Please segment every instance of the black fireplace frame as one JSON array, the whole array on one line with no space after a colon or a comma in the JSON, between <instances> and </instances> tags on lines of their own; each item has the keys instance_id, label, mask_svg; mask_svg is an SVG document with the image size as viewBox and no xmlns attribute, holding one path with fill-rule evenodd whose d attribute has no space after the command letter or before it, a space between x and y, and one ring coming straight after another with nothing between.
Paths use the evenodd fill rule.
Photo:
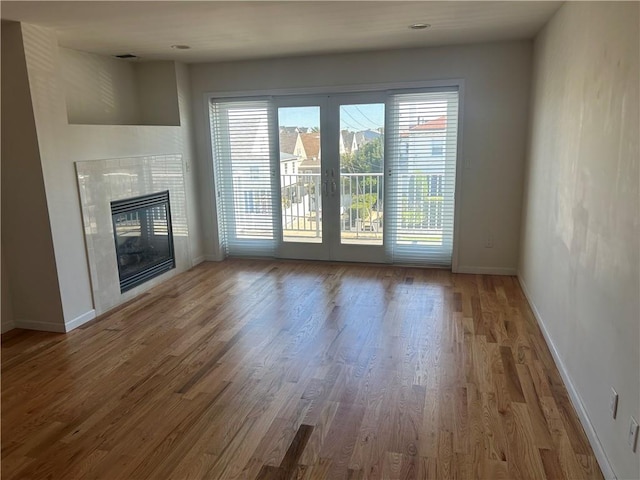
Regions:
<instances>
[{"instance_id":1,"label":"black fireplace frame","mask_svg":"<svg viewBox=\"0 0 640 480\"><path fill-rule=\"evenodd\" d=\"M110 202L111 206L111 214L113 229L114 240L116 248L116 261L118 268L121 294L163 273L175 268L175 257L169 196L169 190ZM167 227L170 258L151 265L142 271L124 278L117 251L118 242L118 238L115 219L116 215L133 211L145 208L153 207L160 205L165 205L167 216Z\"/></svg>"}]
</instances>

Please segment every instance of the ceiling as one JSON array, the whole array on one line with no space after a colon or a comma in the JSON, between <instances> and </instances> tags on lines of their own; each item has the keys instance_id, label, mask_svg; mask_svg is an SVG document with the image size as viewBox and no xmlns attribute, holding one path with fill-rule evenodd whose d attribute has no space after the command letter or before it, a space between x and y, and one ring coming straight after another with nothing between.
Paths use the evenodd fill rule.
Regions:
<instances>
[{"instance_id":1,"label":"ceiling","mask_svg":"<svg viewBox=\"0 0 640 480\"><path fill-rule=\"evenodd\" d=\"M124 2L78 1L68 2L46 1L1 1L1 18L45 26L57 31L60 45L79 50L110 55L132 53L144 60L170 59L188 62L220 61L444 45L532 38L556 11L563 2L545 1L513 1L509 2L457 1L440 2L368 1L259 1L255 2L235 1L128 1ZM407 28L411 23L430 23L432 28L417 31ZM185 44L192 47L188 50L174 50L170 45Z\"/></svg>"}]
</instances>

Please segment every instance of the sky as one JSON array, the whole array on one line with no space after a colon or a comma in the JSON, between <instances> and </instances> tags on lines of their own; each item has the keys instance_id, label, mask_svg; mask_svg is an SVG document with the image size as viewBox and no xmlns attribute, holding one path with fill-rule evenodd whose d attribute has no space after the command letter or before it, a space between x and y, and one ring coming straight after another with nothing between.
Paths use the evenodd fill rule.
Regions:
<instances>
[{"instance_id":1,"label":"sky","mask_svg":"<svg viewBox=\"0 0 640 480\"><path fill-rule=\"evenodd\" d=\"M370 129L374 130L384 126L384 104L363 104L359 105L342 105L340 108L340 114L341 130L360 131ZM319 107L281 107L278 112L279 116L279 125L290 127L319 127Z\"/></svg>"}]
</instances>

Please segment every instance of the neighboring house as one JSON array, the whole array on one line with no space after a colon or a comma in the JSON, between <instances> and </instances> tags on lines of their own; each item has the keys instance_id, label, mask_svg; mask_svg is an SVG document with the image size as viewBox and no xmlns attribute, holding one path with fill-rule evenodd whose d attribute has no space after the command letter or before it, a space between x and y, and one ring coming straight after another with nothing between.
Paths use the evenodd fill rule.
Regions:
<instances>
[{"instance_id":1,"label":"neighboring house","mask_svg":"<svg viewBox=\"0 0 640 480\"><path fill-rule=\"evenodd\" d=\"M300 127L280 127L279 138L279 150L281 153L281 163L283 153L288 155L297 157L299 161L307 157L301 138ZM296 168L289 169L288 174L297 173L297 165ZM284 169L282 167L280 172L284 173ZM287 161L291 161L289 156Z\"/></svg>"},{"instance_id":2,"label":"neighboring house","mask_svg":"<svg viewBox=\"0 0 640 480\"><path fill-rule=\"evenodd\" d=\"M296 203L305 195L304 179L299 176L303 173L320 173L319 159L319 133L307 133L307 129L302 127L280 127L279 137L280 149L280 182L283 202ZM308 151L313 156L309 158Z\"/></svg>"},{"instance_id":3,"label":"neighboring house","mask_svg":"<svg viewBox=\"0 0 640 480\"><path fill-rule=\"evenodd\" d=\"M321 146L320 145L320 133L316 132L310 133L300 133L300 137L302 144L304 148L305 158L310 159L319 159L320 157Z\"/></svg>"},{"instance_id":4,"label":"neighboring house","mask_svg":"<svg viewBox=\"0 0 640 480\"><path fill-rule=\"evenodd\" d=\"M424 135L427 139L427 154L436 157L440 157L444 156L445 136L447 124L447 120L445 116L441 116L435 119L426 120L414 126L410 128L410 136Z\"/></svg>"},{"instance_id":5,"label":"neighboring house","mask_svg":"<svg viewBox=\"0 0 640 480\"><path fill-rule=\"evenodd\" d=\"M353 146L352 150L355 151L361 148L367 143L372 141L381 137L381 133L371 130L365 130L354 133L354 137Z\"/></svg>"},{"instance_id":6,"label":"neighboring house","mask_svg":"<svg viewBox=\"0 0 640 480\"><path fill-rule=\"evenodd\" d=\"M301 173L309 173L311 174L320 173L320 157L321 153L320 138L320 134L316 132L311 133L300 133L299 136L302 148L301 151L303 154L303 159L300 165Z\"/></svg>"},{"instance_id":7,"label":"neighboring house","mask_svg":"<svg viewBox=\"0 0 640 480\"><path fill-rule=\"evenodd\" d=\"M340 137L340 146L339 144L340 150L340 154L350 154L357 149L357 145L355 142L355 135L353 132L346 130L342 130Z\"/></svg>"},{"instance_id":8,"label":"neighboring house","mask_svg":"<svg viewBox=\"0 0 640 480\"><path fill-rule=\"evenodd\" d=\"M302 160L307 157L300 135L298 127L281 127L279 135L280 153L280 175L289 177L283 179L283 187L296 180L290 176L299 174L299 167Z\"/></svg>"},{"instance_id":9,"label":"neighboring house","mask_svg":"<svg viewBox=\"0 0 640 480\"><path fill-rule=\"evenodd\" d=\"M295 145L293 153L295 155L300 159L304 159L308 156L304 145L302 139L302 134L298 134L297 136Z\"/></svg>"},{"instance_id":10,"label":"neighboring house","mask_svg":"<svg viewBox=\"0 0 640 480\"><path fill-rule=\"evenodd\" d=\"M446 135L447 119L444 115L433 119L418 118L417 124L411 127L401 135L403 146L400 153L403 157L401 164L406 165L407 181L407 201L413 205L420 199L429 199L423 204L422 212L411 219L402 219L403 226L408 226L415 223L435 230L442 228L442 202L446 147ZM430 166L425 171L425 161Z\"/></svg>"},{"instance_id":11,"label":"neighboring house","mask_svg":"<svg viewBox=\"0 0 640 480\"><path fill-rule=\"evenodd\" d=\"M357 132L353 132L348 130L342 130L339 140L340 144L340 154L350 154L355 152L360 149L364 145L382 136L381 133L371 130L365 130Z\"/></svg>"},{"instance_id":12,"label":"neighboring house","mask_svg":"<svg viewBox=\"0 0 640 480\"><path fill-rule=\"evenodd\" d=\"M283 199L287 199L291 203L297 202L301 194L300 186L299 167L301 162L300 158L295 155L280 151L280 181L281 195Z\"/></svg>"},{"instance_id":13,"label":"neighboring house","mask_svg":"<svg viewBox=\"0 0 640 480\"><path fill-rule=\"evenodd\" d=\"M295 127L281 127L279 134L279 148L280 152L289 154L293 155L295 150L296 145L298 140L299 133L295 129Z\"/></svg>"},{"instance_id":14,"label":"neighboring house","mask_svg":"<svg viewBox=\"0 0 640 480\"><path fill-rule=\"evenodd\" d=\"M435 160L440 159L444 160L445 153L445 145L447 120L444 115L435 119L427 120L418 119L419 123L411 127L401 134L403 146L401 153L407 161L401 162L407 166L407 170L412 170L416 164L422 164L425 156L431 157Z\"/></svg>"},{"instance_id":15,"label":"neighboring house","mask_svg":"<svg viewBox=\"0 0 640 480\"><path fill-rule=\"evenodd\" d=\"M296 177L298 173L298 168L301 160L297 156L287 153L280 151L280 174L282 178L281 187L286 187L296 182Z\"/></svg>"}]
</instances>

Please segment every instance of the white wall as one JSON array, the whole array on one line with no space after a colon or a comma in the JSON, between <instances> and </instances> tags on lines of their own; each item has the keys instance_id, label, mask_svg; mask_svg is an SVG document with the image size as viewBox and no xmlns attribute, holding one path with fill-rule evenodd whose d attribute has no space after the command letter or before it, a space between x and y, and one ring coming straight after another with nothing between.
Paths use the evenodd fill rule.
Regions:
<instances>
[{"instance_id":1,"label":"white wall","mask_svg":"<svg viewBox=\"0 0 640 480\"><path fill-rule=\"evenodd\" d=\"M182 63L175 63L178 100L179 121L183 156L186 174L185 181L188 223L191 243L190 250L194 265L204 260L202 216L199 193L199 184L197 176L198 169L195 168L196 160L194 142L194 131L192 121L193 117L192 108L192 94L188 66Z\"/></svg>"},{"instance_id":2,"label":"white wall","mask_svg":"<svg viewBox=\"0 0 640 480\"><path fill-rule=\"evenodd\" d=\"M602 448L619 479L640 479L640 456L626 444L630 416L640 419L640 340L639 149L639 3L567 2L535 40L531 134L523 215L522 242L519 276L556 352L568 386L586 412L587 432L591 422ZM617 420L610 417L608 404L610 387L614 387L620 396Z\"/></svg>"},{"instance_id":3,"label":"white wall","mask_svg":"<svg viewBox=\"0 0 640 480\"><path fill-rule=\"evenodd\" d=\"M97 55L65 48L60 48L58 61L65 67L60 70L64 84L64 92L67 99L67 107L69 123L78 124L114 124L131 125L140 124L141 115L136 73L135 69L136 65L132 62L101 55Z\"/></svg>"},{"instance_id":4,"label":"white wall","mask_svg":"<svg viewBox=\"0 0 640 480\"><path fill-rule=\"evenodd\" d=\"M34 118L31 103L20 23L2 21L1 35L2 90L1 94L2 112L1 124L2 190L2 331L8 330L15 325L27 328L36 328L55 331L64 331L61 300L58 285L52 237L49 227L49 218Z\"/></svg>"},{"instance_id":5,"label":"white wall","mask_svg":"<svg viewBox=\"0 0 640 480\"><path fill-rule=\"evenodd\" d=\"M321 56L227 63L190 65L193 96L197 155L201 162L199 172L203 213L205 253L213 257L219 255L212 195L212 169L207 159L210 144L204 97L205 92L224 92L290 88L318 87L399 82L411 82L450 79L464 79L463 130L462 155L465 167L461 169L462 181L459 214L460 227L458 236L460 269L481 272L515 273L517 265L521 207L521 193L528 113L531 53L531 42L510 42L492 44ZM484 248L485 237L490 230L494 238L494 248Z\"/></svg>"},{"instance_id":6,"label":"white wall","mask_svg":"<svg viewBox=\"0 0 640 480\"><path fill-rule=\"evenodd\" d=\"M141 62L134 65L135 69L137 94L140 107L140 124L151 125L180 125L180 113L178 104L176 70L175 62L168 61Z\"/></svg>"},{"instance_id":7,"label":"white wall","mask_svg":"<svg viewBox=\"0 0 640 480\"><path fill-rule=\"evenodd\" d=\"M178 102L175 63L170 61L141 62L134 60L126 60L59 47L59 59L67 106L68 121L72 124L107 125L159 125L180 126L180 117Z\"/></svg>"},{"instance_id":8,"label":"white wall","mask_svg":"<svg viewBox=\"0 0 640 480\"><path fill-rule=\"evenodd\" d=\"M93 310L93 305L74 162L81 160L91 160L171 153L180 153L187 165L192 164L190 134L186 127L176 126L80 125L68 125L65 100L63 67L55 33L51 30L23 23L22 27L25 53L45 187L65 324L88 317ZM178 97L189 96L189 84L184 72L184 67L179 66L177 79ZM192 258L202 257L198 241L194 240L191 246ZM190 207L195 204L195 191L187 190L187 200ZM193 187L194 179L186 178L187 188ZM188 228L197 231L197 227L191 223ZM186 111L184 116L190 116L190 112ZM188 172L187 177L193 176Z\"/></svg>"}]
</instances>

